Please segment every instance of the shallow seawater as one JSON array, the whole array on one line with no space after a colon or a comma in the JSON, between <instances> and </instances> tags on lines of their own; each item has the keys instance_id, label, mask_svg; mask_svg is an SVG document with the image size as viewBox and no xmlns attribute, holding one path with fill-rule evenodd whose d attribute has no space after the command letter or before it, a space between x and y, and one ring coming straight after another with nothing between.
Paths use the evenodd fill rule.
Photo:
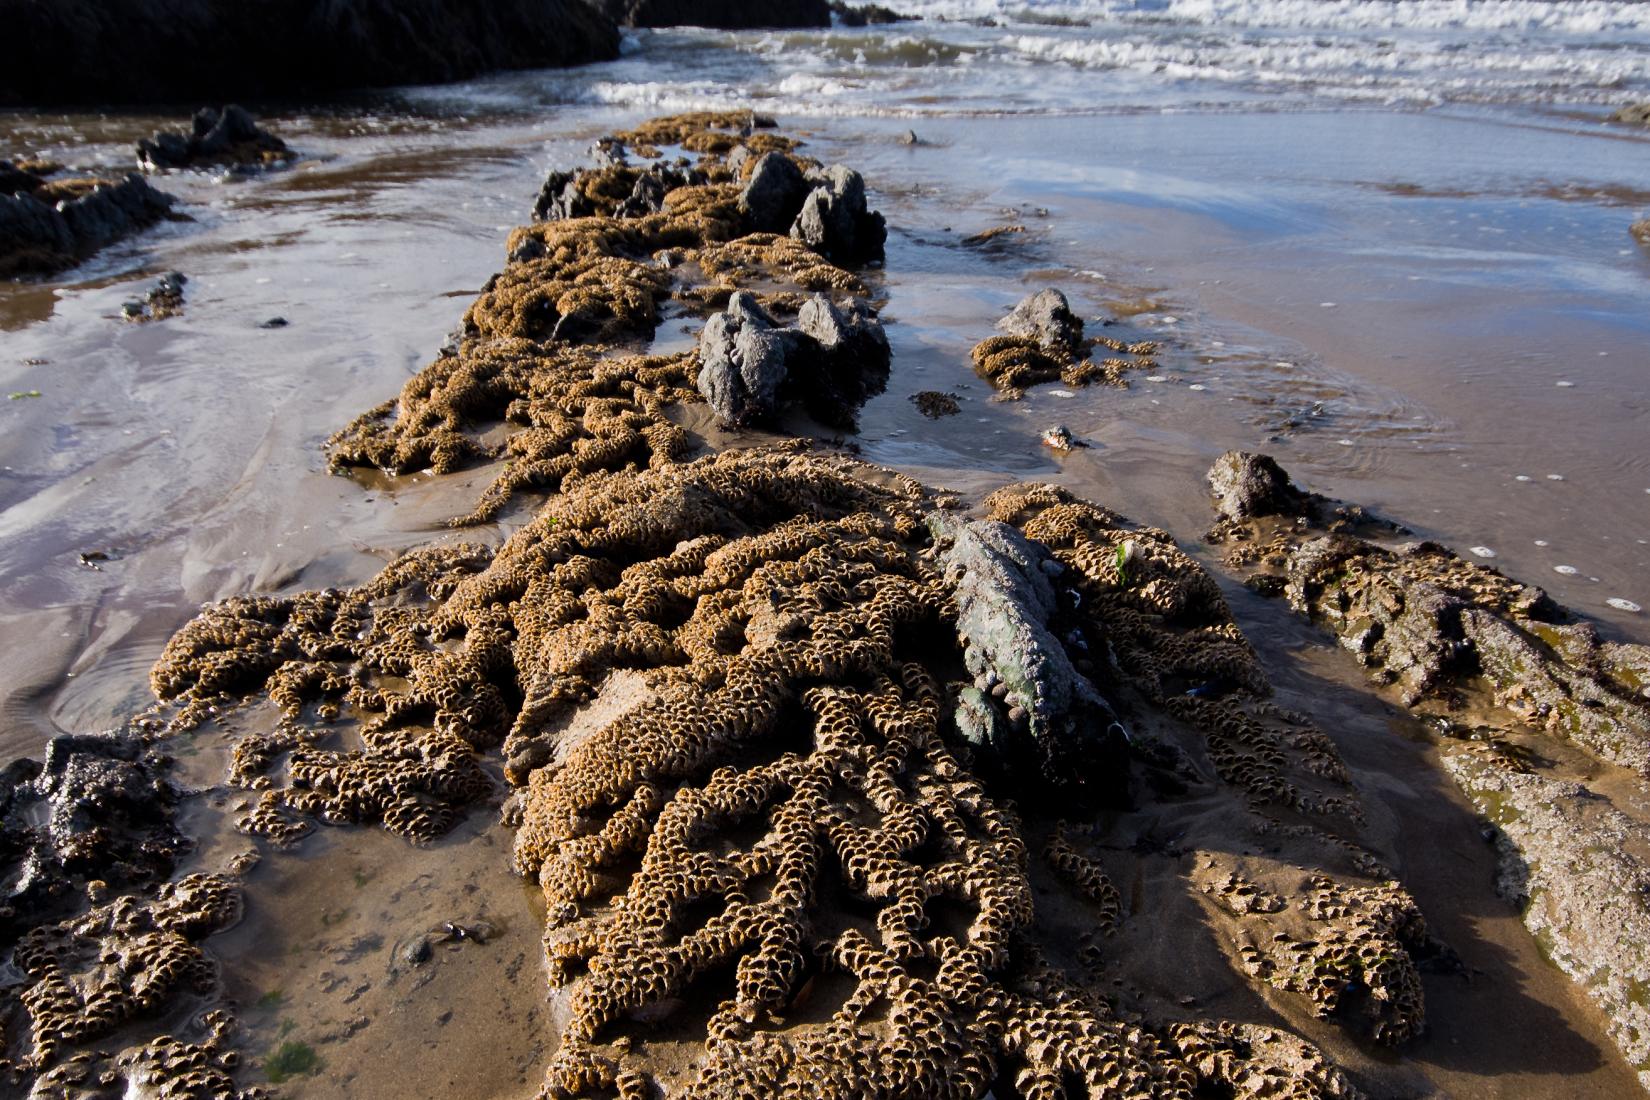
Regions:
<instances>
[{"instance_id":1,"label":"shallow seawater","mask_svg":"<svg viewBox=\"0 0 1650 1100\"><path fill-rule=\"evenodd\" d=\"M212 598L359 583L400 550L441 540L498 540L525 512L478 531L443 527L490 479L484 469L442 478L340 478L326 472L320 442L420 369L502 258L506 230L524 220L546 169L576 165L593 136L660 111L754 103L809 139L808 153L861 169L890 224L885 289L894 374L851 440L866 458L975 495L1012 479L1053 479L1196 548L1212 517L1201 478L1228 447L1270 451L1307 487L1368 505L1456 548L1490 548L1494 562L1623 637L1650 640L1650 620L1605 601L1650 602L1650 257L1626 231L1650 210L1650 133L1605 126L1601 107L1645 94L1645 6L1582 2L1536 7L1511 29L1419 25L1448 6L1416 3L1409 31L1355 25L1378 5L1338 5L1340 27L1290 25L1310 5L1272 4L1267 27L1242 23L1242 4L1209 5L1228 25L1198 29L1183 2L1159 12L1168 29L1091 5L1022 4L1090 26L932 24L782 36L672 32L639 36L621 61L580 71L518 74L330 106L266 107L260 114L305 157L292 170L235 182L187 172L158 181L189 213L54 280L0 285L0 391L41 395L0 402L0 758L36 753L54 732L108 727L148 702L147 671L172 633ZM256 1048L310 1042L331 1071L293 1085L296 1095L386 1095L430 1080L472 1096L531 1094L543 1056L529 1038L543 992L531 895L507 872L508 839L485 808L438 847L422 851L371 830L327 830L253 872L247 921L217 941ZM1470 966L1499 974L1490 996L1454 977L1427 979L1446 1026L1411 1054L1433 1086L1457 1096L1631 1095L1636 1089L1590 1012L1490 892L1491 857L1417 730L1395 719L1348 662L1280 612L1234 589L1233 603L1289 698L1321 708L1420 901ZM1160 342L1159 365L1123 389L1042 387L1006 404L969 368L968 351L1024 293L1060 286L1095 332ZM179 116L0 114L0 155L43 154L83 167L127 164L133 141ZM1455 96L1353 79L1384 35L1458 81ZM395 968L405 938L441 921L485 919L503 930L496 943L441 946L433 971ZM138 327L120 320L120 307L174 268L190 276L183 316ZM1317 81L1266 81L1267 64L1317 56ZM960 413L929 421L910 399L924 389L954 393ZM1038 440L1058 423L1084 445L1058 456ZM450 1036L489 1037L513 1056L495 1061ZM963 238L1003 224L1026 229L979 248ZM1551 1056L1506 1062L1506 1034ZM686 347L694 332L670 321L657 346ZM1543 34L1591 43L1558 58ZM1367 1072L1379 1055L1338 1049ZM1229 62L1199 72L1198 49Z\"/></svg>"}]
</instances>

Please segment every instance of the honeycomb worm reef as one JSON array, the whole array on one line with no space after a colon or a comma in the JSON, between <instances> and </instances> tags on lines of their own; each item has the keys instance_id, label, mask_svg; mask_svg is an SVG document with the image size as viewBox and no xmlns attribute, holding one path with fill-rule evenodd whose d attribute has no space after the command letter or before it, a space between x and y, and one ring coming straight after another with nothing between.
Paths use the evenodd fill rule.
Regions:
<instances>
[{"instance_id":1,"label":"honeycomb worm reef","mask_svg":"<svg viewBox=\"0 0 1650 1100\"><path fill-rule=\"evenodd\" d=\"M1223 456L1208 476L1221 517L1210 537L1228 547L1227 559L1258 591L1286 595L1291 607L1331 631L1369 672L1438 731L1446 768L1490 823L1502 860L1498 890L1521 908L1525 922L1553 960L1598 1003L1624 1056L1650 1088L1650 1022L1642 992L1650 978L1650 846L1642 795L1650 759L1650 647L1602 641L1592 626L1574 619L1543 592L1425 541L1397 542L1403 529L1294 486L1271 458L1235 452Z\"/></svg>"},{"instance_id":2,"label":"honeycomb worm reef","mask_svg":"<svg viewBox=\"0 0 1650 1100\"><path fill-rule=\"evenodd\" d=\"M502 802L516 869L542 890L554 1036L543 1096L930 1097L1350 1098L1364 1093L1302 1030L1399 1047L1427 1026L1418 963L1440 951L1414 901L1365 839L1359 800L1333 742L1306 716L1283 710L1214 581L1167 536L1047 484L1012 484L974 506L828 449L766 435L720 451L693 441L682 412L709 398L712 416L768 425L789 406L850 418L889 367L876 310L884 226L850 168L819 165L766 121L742 112L661 118L597 144L593 169L555 175L441 357L327 444L333 463L403 473L497 463L465 524L490 519L531 491L531 512L499 546L445 542L407 553L362 586L213 603L171 640L151 674L158 707L78 772L23 766L24 802L2 805L7 866L43 868L39 899L15 894L5 1073L50 1096L82 1083L172 1097L240 1095L227 1006L163 1033L185 997L215 998L209 936L238 912L234 870L180 877L166 741L206 725L228 740L238 827L259 852L301 845L317 821L381 827L414 843L436 840L477 807ZM1073 372L1092 343L1056 291L1021 308L1003 336ZM663 318L704 324L695 349L656 355L648 342ZM73 784L105 784L126 815L76 821ZM79 862L89 848L121 853L107 878ZM1158 920L1167 913L1185 933L1171 964ZM33 799L72 807L43 834ZM1001 377L1011 390L1042 380L1041 369Z\"/></svg>"}]
</instances>

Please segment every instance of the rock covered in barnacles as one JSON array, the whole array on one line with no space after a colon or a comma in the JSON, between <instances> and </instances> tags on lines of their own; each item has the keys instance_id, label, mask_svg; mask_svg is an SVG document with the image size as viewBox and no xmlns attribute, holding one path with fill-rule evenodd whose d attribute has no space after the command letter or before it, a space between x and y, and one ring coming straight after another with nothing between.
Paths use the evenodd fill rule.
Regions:
<instances>
[{"instance_id":1,"label":"rock covered in barnacles","mask_svg":"<svg viewBox=\"0 0 1650 1100\"><path fill-rule=\"evenodd\" d=\"M1292 484L1288 475L1271 456L1233 450L1223 454L1210 469L1207 479L1222 518L1237 521L1264 515L1296 515L1307 498Z\"/></svg>"},{"instance_id":2,"label":"rock covered in barnacles","mask_svg":"<svg viewBox=\"0 0 1650 1100\"><path fill-rule=\"evenodd\" d=\"M1050 353L1076 354L1082 347L1084 324L1071 310L1064 294L1056 288L1048 288L1022 299L1011 312L997 323L997 330L1005 334L1031 340Z\"/></svg>"},{"instance_id":3,"label":"rock covered in barnacles","mask_svg":"<svg viewBox=\"0 0 1650 1100\"><path fill-rule=\"evenodd\" d=\"M1108 702L1073 664L1064 644L1049 629L1060 608L1049 573L1060 568L1045 548L1007 524L993 520L963 520L938 511L927 518L939 546L939 563L954 593L965 664L975 681L960 697L955 719L963 738L1012 766L1029 760L1048 781L1064 786L1117 780L1127 763L1123 754L1128 739Z\"/></svg>"},{"instance_id":4,"label":"rock covered in barnacles","mask_svg":"<svg viewBox=\"0 0 1650 1100\"><path fill-rule=\"evenodd\" d=\"M806 197L790 231L791 236L802 241L834 263L856 265L882 258L886 232L885 222L881 214L868 209L863 180L859 173L840 164L808 175L815 186Z\"/></svg>"},{"instance_id":5,"label":"rock covered in barnacles","mask_svg":"<svg viewBox=\"0 0 1650 1100\"><path fill-rule=\"evenodd\" d=\"M220 109L204 106L193 115L191 132L161 131L137 143L137 162L145 171L222 164L254 167L275 164L287 158L290 152L284 140L260 126L244 108L231 104Z\"/></svg>"},{"instance_id":6,"label":"rock covered in barnacles","mask_svg":"<svg viewBox=\"0 0 1650 1100\"><path fill-rule=\"evenodd\" d=\"M783 152L773 151L763 154L756 162L739 199L739 208L749 219L752 229L759 232L786 233L796 220L810 191L808 181L792 159Z\"/></svg>"},{"instance_id":7,"label":"rock covered in barnacles","mask_svg":"<svg viewBox=\"0 0 1650 1100\"><path fill-rule=\"evenodd\" d=\"M815 295L802 306L796 328L779 325L748 291L732 295L726 310L708 320L699 340L699 390L723 423L745 427L770 419L782 406L795 401L824 423L851 428L858 405L885 386L890 356L885 333L867 305L857 299L840 308L822 295Z\"/></svg>"}]
</instances>

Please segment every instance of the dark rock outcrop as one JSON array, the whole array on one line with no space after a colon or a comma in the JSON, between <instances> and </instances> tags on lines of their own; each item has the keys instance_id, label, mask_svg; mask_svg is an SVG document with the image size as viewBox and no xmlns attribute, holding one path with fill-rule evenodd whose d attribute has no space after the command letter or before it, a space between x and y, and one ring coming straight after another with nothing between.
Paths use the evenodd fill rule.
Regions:
<instances>
[{"instance_id":1,"label":"dark rock outcrop","mask_svg":"<svg viewBox=\"0 0 1650 1100\"><path fill-rule=\"evenodd\" d=\"M939 560L957 605L957 629L973 684L961 689L954 718L962 738L993 760L1026 778L1064 788L1077 788L1092 783L1112 788L1127 773L1128 737L1109 703L1074 665L1063 644L1050 628L1060 609L1050 575L1063 570L1046 548L1007 524L993 520L964 520L936 511L927 520L939 546Z\"/></svg>"},{"instance_id":2,"label":"dark rock outcrop","mask_svg":"<svg viewBox=\"0 0 1650 1100\"><path fill-rule=\"evenodd\" d=\"M887 227L881 214L868 209L863 180L859 173L840 164L808 175L815 187L806 197L790 231L791 236L802 241L834 263L852 266L882 259Z\"/></svg>"},{"instance_id":3,"label":"dark rock outcrop","mask_svg":"<svg viewBox=\"0 0 1650 1100\"><path fill-rule=\"evenodd\" d=\"M567 171L553 171L548 175L534 204L533 217L534 221L549 221L595 216L635 218L663 210L665 194L679 187L702 185L705 181L704 173L684 163L657 163L640 170L626 165L621 145L601 149L603 163L599 168Z\"/></svg>"},{"instance_id":4,"label":"dark rock outcrop","mask_svg":"<svg viewBox=\"0 0 1650 1100\"><path fill-rule=\"evenodd\" d=\"M788 232L799 214L810 190L808 182L793 160L783 152L770 152L761 156L752 170L739 199L740 210L747 216L753 231L782 234Z\"/></svg>"},{"instance_id":5,"label":"dark rock outcrop","mask_svg":"<svg viewBox=\"0 0 1650 1100\"><path fill-rule=\"evenodd\" d=\"M0 277L49 273L69 267L114 241L153 224L169 213L173 198L151 187L142 176L134 173L119 181L96 179L45 180L0 161L0 176L12 190L0 194Z\"/></svg>"},{"instance_id":6,"label":"dark rock outcrop","mask_svg":"<svg viewBox=\"0 0 1650 1100\"><path fill-rule=\"evenodd\" d=\"M724 29L815 27L828 27L831 21L831 5L825 0L766 0L762 3L749 3L738 0L592 0L595 7L614 22L631 27L699 26Z\"/></svg>"},{"instance_id":7,"label":"dark rock outcrop","mask_svg":"<svg viewBox=\"0 0 1650 1100\"><path fill-rule=\"evenodd\" d=\"M169 875L189 845L172 823L178 795L166 775L171 761L130 735L115 733L95 735L62 735L49 742L43 762L20 759L0 773L0 943L8 941L20 931L73 910L83 902L89 883L104 884L94 889L144 887Z\"/></svg>"},{"instance_id":8,"label":"dark rock outcrop","mask_svg":"<svg viewBox=\"0 0 1650 1100\"><path fill-rule=\"evenodd\" d=\"M287 93L458 80L491 70L579 64L617 56L618 34L611 20L581 0L503 0L483 5L451 0L108 0L95 4L40 3L35 0L0 0L0 106L264 97Z\"/></svg>"},{"instance_id":9,"label":"dark rock outcrop","mask_svg":"<svg viewBox=\"0 0 1650 1100\"><path fill-rule=\"evenodd\" d=\"M286 143L276 135L260 127L250 113L240 106L231 104L221 108L203 107L193 115L190 133L163 130L137 144L137 161L146 170L154 170L225 164L255 167L279 163L290 154Z\"/></svg>"},{"instance_id":10,"label":"dark rock outcrop","mask_svg":"<svg viewBox=\"0 0 1650 1100\"><path fill-rule=\"evenodd\" d=\"M798 404L822 424L851 429L858 409L867 397L882 390L888 377L890 354L884 331L867 304L856 299L841 308L820 294L804 303L796 327L784 327L767 314L750 291L734 293L725 311L710 318L700 336L698 389L723 423L746 428L769 420L786 405Z\"/></svg>"},{"instance_id":11,"label":"dark rock outcrop","mask_svg":"<svg viewBox=\"0 0 1650 1100\"><path fill-rule=\"evenodd\" d=\"M1082 349L1084 322L1071 311L1065 295L1056 288L1048 288L1029 296L1018 303L1012 312L997 323L997 330L1007 335L1031 340L1049 353L1074 355Z\"/></svg>"},{"instance_id":12,"label":"dark rock outcrop","mask_svg":"<svg viewBox=\"0 0 1650 1100\"><path fill-rule=\"evenodd\" d=\"M1297 515L1308 505L1308 498L1294 487L1285 471L1268 455L1231 451L1222 455L1208 473L1207 479L1216 501L1217 510L1223 519L1237 521L1264 515Z\"/></svg>"}]
</instances>

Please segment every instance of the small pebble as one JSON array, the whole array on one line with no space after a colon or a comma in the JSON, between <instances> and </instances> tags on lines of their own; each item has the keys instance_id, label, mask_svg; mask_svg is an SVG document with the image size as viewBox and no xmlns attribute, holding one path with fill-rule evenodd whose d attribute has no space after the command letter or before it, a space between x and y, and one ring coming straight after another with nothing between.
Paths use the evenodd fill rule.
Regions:
<instances>
[{"instance_id":1,"label":"small pebble","mask_svg":"<svg viewBox=\"0 0 1650 1100\"><path fill-rule=\"evenodd\" d=\"M1062 398L1073 398L1077 395L1072 391L1064 389L1052 389L1048 391L1051 396Z\"/></svg>"},{"instance_id":2,"label":"small pebble","mask_svg":"<svg viewBox=\"0 0 1650 1100\"><path fill-rule=\"evenodd\" d=\"M1160 375L1150 375L1145 378L1146 381L1156 383L1167 382L1167 377ZM1650 488L1645 491L1650 493Z\"/></svg>"},{"instance_id":3,"label":"small pebble","mask_svg":"<svg viewBox=\"0 0 1650 1100\"><path fill-rule=\"evenodd\" d=\"M1568 565L1558 565L1553 567L1555 572L1563 575L1570 576L1576 575L1580 572L1576 567Z\"/></svg>"},{"instance_id":4,"label":"small pebble","mask_svg":"<svg viewBox=\"0 0 1650 1100\"><path fill-rule=\"evenodd\" d=\"M1495 551L1489 547L1485 546L1475 546L1470 548L1471 552L1479 557L1488 558L1492 558L1496 557Z\"/></svg>"},{"instance_id":5,"label":"small pebble","mask_svg":"<svg viewBox=\"0 0 1650 1100\"><path fill-rule=\"evenodd\" d=\"M1552 481L1561 482L1565 480L1564 476L1559 474L1549 474L1545 476L1547 480Z\"/></svg>"},{"instance_id":6,"label":"small pebble","mask_svg":"<svg viewBox=\"0 0 1650 1100\"><path fill-rule=\"evenodd\" d=\"M277 316L269 319L261 323L259 327L263 329L274 329L286 327L289 323L284 317Z\"/></svg>"},{"instance_id":7,"label":"small pebble","mask_svg":"<svg viewBox=\"0 0 1650 1100\"><path fill-rule=\"evenodd\" d=\"M1529 482L1533 480L1530 475L1515 475L1515 480L1521 482Z\"/></svg>"},{"instance_id":8,"label":"small pebble","mask_svg":"<svg viewBox=\"0 0 1650 1100\"><path fill-rule=\"evenodd\" d=\"M1550 545L1549 540L1538 539L1533 542L1538 547L1546 547Z\"/></svg>"},{"instance_id":9,"label":"small pebble","mask_svg":"<svg viewBox=\"0 0 1650 1100\"><path fill-rule=\"evenodd\" d=\"M1571 381L1559 381L1554 384L1560 388L1571 388L1575 386L1575 383Z\"/></svg>"},{"instance_id":10,"label":"small pebble","mask_svg":"<svg viewBox=\"0 0 1650 1100\"><path fill-rule=\"evenodd\" d=\"M1354 441L1350 439L1344 439L1344 438L1337 441L1338 445L1346 447L1350 447L1355 445Z\"/></svg>"},{"instance_id":11,"label":"small pebble","mask_svg":"<svg viewBox=\"0 0 1650 1100\"><path fill-rule=\"evenodd\" d=\"M1207 388L1204 384L1194 383L1187 388L1194 391L1203 391Z\"/></svg>"},{"instance_id":12,"label":"small pebble","mask_svg":"<svg viewBox=\"0 0 1650 1100\"><path fill-rule=\"evenodd\" d=\"M1619 597L1611 597L1606 600L1606 603L1613 608L1626 612L1633 613L1639 613L1642 609L1640 605L1630 600Z\"/></svg>"}]
</instances>

